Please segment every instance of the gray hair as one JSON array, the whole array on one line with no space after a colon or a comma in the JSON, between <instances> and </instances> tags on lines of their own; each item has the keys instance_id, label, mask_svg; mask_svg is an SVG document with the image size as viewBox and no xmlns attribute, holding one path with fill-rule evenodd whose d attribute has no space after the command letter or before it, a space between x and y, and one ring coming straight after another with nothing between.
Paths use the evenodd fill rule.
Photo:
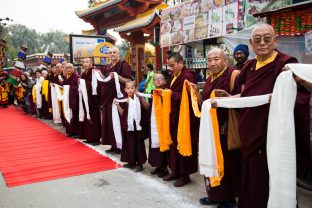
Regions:
<instances>
[{"instance_id":1,"label":"gray hair","mask_svg":"<svg viewBox=\"0 0 312 208\"><path fill-rule=\"evenodd\" d=\"M109 48L109 51L113 50L118 52L119 55L119 50L116 46L112 46L114 47Z\"/></svg>"}]
</instances>

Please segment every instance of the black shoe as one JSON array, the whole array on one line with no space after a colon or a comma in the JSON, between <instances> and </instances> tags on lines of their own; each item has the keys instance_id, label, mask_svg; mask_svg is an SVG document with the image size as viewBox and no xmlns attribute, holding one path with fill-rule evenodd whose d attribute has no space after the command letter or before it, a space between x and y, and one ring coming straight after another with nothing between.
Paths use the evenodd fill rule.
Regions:
<instances>
[{"instance_id":1,"label":"black shoe","mask_svg":"<svg viewBox=\"0 0 312 208\"><path fill-rule=\"evenodd\" d=\"M156 175L160 178L162 178L167 175L168 175L169 171L166 169L161 169L161 171Z\"/></svg>"},{"instance_id":2,"label":"black shoe","mask_svg":"<svg viewBox=\"0 0 312 208\"><path fill-rule=\"evenodd\" d=\"M177 179L179 177L177 173L175 173L173 172L169 174L162 179L165 181L171 181Z\"/></svg>"},{"instance_id":3,"label":"black shoe","mask_svg":"<svg viewBox=\"0 0 312 208\"><path fill-rule=\"evenodd\" d=\"M204 198L200 198L199 201L201 205L211 205L218 204L218 202L210 200L208 197L202 197Z\"/></svg>"},{"instance_id":4,"label":"black shoe","mask_svg":"<svg viewBox=\"0 0 312 208\"><path fill-rule=\"evenodd\" d=\"M143 165L139 164L137 164L134 170L134 172L139 172L143 171Z\"/></svg>"},{"instance_id":5,"label":"black shoe","mask_svg":"<svg viewBox=\"0 0 312 208\"><path fill-rule=\"evenodd\" d=\"M126 164L125 165L124 163L123 168L127 168L132 169L136 167L137 166L133 163L128 163Z\"/></svg>"},{"instance_id":6,"label":"black shoe","mask_svg":"<svg viewBox=\"0 0 312 208\"><path fill-rule=\"evenodd\" d=\"M157 174L163 169L157 167L157 168L154 169L151 173L152 175Z\"/></svg>"},{"instance_id":7,"label":"black shoe","mask_svg":"<svg viewBox=\"0 0 312 208\"><path fill-rule=\"evenodd\" d=\"M95 146L97 146L101 144L100 142L93 142L95 143L90 143L90 145Z\"/></svg>"},{"instance_id":8,"label":"black shoe","mask_svg":"<svg viewBox=\"0 0 312 208\"><path fill-rule=\"evenodd\" d=\"M235 208L236 202L236 200L234 200L227 202L223 202L219 204L217 208Z\"/></svg>"},{"instance_id":9,"label":"black shoe","mask_svg":"<svg viewBox=\"0 0 312 208\"><path fill-rule=\"evenodd\" d=\"M175 187L180 187L184 186L189 183L190 183L190 178L187 174L186 176L182 176L177 180L176 181L174 184Z\"/></svg>"}]
</instances>

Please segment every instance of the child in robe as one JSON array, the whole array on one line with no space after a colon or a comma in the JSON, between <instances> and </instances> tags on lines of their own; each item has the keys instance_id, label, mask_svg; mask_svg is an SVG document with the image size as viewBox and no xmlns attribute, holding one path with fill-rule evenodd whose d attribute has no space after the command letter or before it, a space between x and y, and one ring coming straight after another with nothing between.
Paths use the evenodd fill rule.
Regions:
<instances>
[{"instance_id":1,"label":"child in robe","mask_svg":"<svg viewBox=\"0 0 312 208\"><path fill-rule=\"evenodd\" d=\"M145 121L141 121L141 115L143 106L141 104L139 97L135 94L136 90L135 81L128 81L125 85L125 91L128 96L128 102L118 102L118 100L114 98L114 103L117 107L117 109L120 115L120 119L122 134L122 140L121 161L127 163L123 167L127 168L134 169L135 172L139 172L143 170L143 165L147 159L144 140L144 135L141 123Z\"/></svg>"},{"instance_id":2,"label":"child in robe","mask_svg":"<svg viewBox=\"0 0 312 208\"><path fill-rule=\"evenodd\" d=\"M151 172L151 174L156 175L161 178L167 175L168 174L167 163L167 152L161 152L159 147L160 146L156 147L152 144L156 142L152 141L151 135L153 133L151 132L151 128L149 128L149 150L148 161L151 166L156 168ZM161 90L165 88L166 81L164 75L159 73L157 73L153 78L153 83L156 88L154 91L156 94L156 92L160 94L161 96ZM151 117L152 111L152 106L153 100L149 98L148 103L144 97L140 97L140 99L142 103L145 107L149 109L149 117ZM151 125L150 122L149 125ZM150 118L149 121L151 120Z\"/></svg>"}]
</instances>

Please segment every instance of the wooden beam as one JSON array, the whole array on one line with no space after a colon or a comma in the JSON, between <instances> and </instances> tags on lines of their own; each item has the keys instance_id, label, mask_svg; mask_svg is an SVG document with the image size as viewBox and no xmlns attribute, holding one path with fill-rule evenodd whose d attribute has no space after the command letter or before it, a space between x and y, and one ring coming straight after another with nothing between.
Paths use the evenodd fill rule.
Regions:
<instances>
[{"instance_id":1,"label":"wooden beam","mask_svg":"<svg viewBox=\"0 0 312 208\"><path fill-rule=\"evenodd\" d=\"M118 4L117 7L122 10L127 12L130 16L135 16L136 14L136 12L134 8L132 7L128 7L122 4Z\"/></svg>"}]
</instances>

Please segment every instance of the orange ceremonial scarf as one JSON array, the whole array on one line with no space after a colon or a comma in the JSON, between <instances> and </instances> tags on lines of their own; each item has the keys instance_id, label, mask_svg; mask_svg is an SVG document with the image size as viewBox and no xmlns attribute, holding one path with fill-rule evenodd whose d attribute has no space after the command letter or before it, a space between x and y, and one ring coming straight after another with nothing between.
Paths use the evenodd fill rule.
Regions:
<instances>
[{"instance_id":1,"label":"orange ceremonial scarf","mask_svg":"<svg viewBox=\"0 0 312 208\"><path fill-rule=\"evenodd\" d=\"M163 152L169 150L171 144L173 143L171 138L170 129L170 122L171 102L171 95L172 91L170 90L161 90L162 96L157 95L156 93L157 89L156 88L153 92L153 100L155 111L155 115L158 133L159 135L159 141L160 151Z\"/></svg>"}]
</instances>

